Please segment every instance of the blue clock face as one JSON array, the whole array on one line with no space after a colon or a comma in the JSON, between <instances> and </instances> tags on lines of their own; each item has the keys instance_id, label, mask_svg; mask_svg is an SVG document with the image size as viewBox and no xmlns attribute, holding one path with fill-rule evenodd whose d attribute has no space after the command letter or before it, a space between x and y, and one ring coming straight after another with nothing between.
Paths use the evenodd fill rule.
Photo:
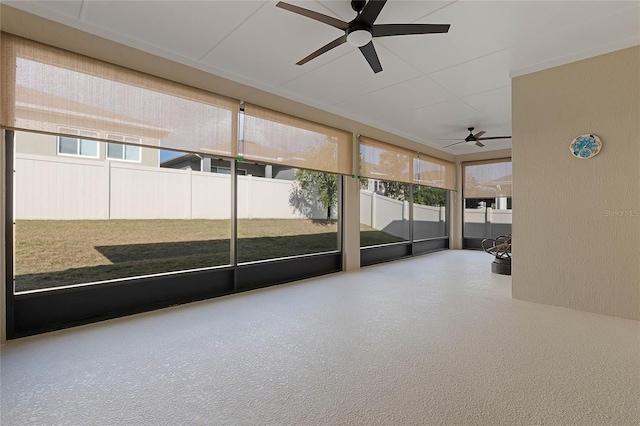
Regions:
<instances>
[{"instance_id":1,"label":"blue clock face","mask_svg":"<svg viewBox=\"0 0 640 426\"><path fill-rule=\"evenodd\" d=\"M577 137L571 142L570 146L570 150L573 155L578 158L583 159L587 159L592 157L598 154L602 147L602 143L598 137L592 134L585 134Z\"/></svg>"}]
</instances>

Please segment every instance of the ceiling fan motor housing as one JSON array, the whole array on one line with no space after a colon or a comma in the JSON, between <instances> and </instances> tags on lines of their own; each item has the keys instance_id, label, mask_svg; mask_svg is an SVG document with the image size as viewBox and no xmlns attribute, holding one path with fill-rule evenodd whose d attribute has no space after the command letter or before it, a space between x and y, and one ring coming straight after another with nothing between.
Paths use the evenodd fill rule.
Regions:
<instances>
[{"instance_id":1,"label":"ceiling fan motor housing","mask_svg":"<svg viewBox=\"0 0 640 426\"><path fill-rule=\"evenodd\" d=\"M469 142L468 143L472 142L476 142L477 140L475 136L473 134L474 127L469 127L468 130L471 133L465 138L465 142Z\"/></svg>"}]
</instances>

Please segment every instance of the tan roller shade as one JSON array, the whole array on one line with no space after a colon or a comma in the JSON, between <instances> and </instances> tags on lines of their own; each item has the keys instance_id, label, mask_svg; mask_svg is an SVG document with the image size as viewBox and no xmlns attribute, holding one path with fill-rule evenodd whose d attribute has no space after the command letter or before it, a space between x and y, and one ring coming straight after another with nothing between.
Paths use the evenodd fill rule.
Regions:
<instances>
[{"instance_id":1,"label":"tan roller shade","mask_svg":"<svg viewBox=\"0 0 640 426\"><path fill-rule=\"evenodd\" d=\"M107 134L120 134L141 139L141 144L171 149L233 157L237 156L237 120L240 102L194 88L12 35L2 33L2 108L1 125L5 128L65 135L64 128L96 132L98 140L109 140Z\"/></svg>"},{"instance_id":2,"label":"tan roller shade","mask_svg":"<svg viewBox=\"0 0 640 426\"><path fill-rule=\"evenodd\" d=\"M414 183L414 159L417 156L415 152L360 135L360 144L359 148L360 156L360 175L364 177L375 179L410 183Z\"/></svg>"},{"instance_id":3,"label":"tan roller shade","mask_svg":"<svg viewBox=\"0 0 640 426\"><path fill-rule=\"evenodd\" d=\"M455 179L456 171L454 163L439 159L419 152L414 160L414 182L422 185L451 190L456 190Z\"/></svg>"},{"instance_id":4,"label":"tan roller shade","mask_svg":"<svg viewBox=\"0 0 640 426\"><path fill-rule=\"evenodd\" d=\"M240 144L239 154L243 159L273 164L280 164L292 167L348 175L352 174L352 137L351 133L250 104L245 104L243 131L243 139Z\"/></svg>"},{"instance_id":5,"label":"tan roller shade","mask_svg":"<svg viewBox=\"0 0 640 426\"><path fill-rule=\"evenodd\" d=\"M463 198L487 198L512 197L512 163L510 158L504 159L490 160L462 163L463 179L464 183Z\"/></svg>"},{"instance_id":6,"label":"tan roller shade","mask_svg":"<svg viewBox=\"0 0 640 426\"><path fill-rule=\"evenodd\" d=\"M399 147L367 137L360 136L360 175L368 178L419 184L451 190L455 189L455 164L438 158Z\"/></svg>"}]
</instances>

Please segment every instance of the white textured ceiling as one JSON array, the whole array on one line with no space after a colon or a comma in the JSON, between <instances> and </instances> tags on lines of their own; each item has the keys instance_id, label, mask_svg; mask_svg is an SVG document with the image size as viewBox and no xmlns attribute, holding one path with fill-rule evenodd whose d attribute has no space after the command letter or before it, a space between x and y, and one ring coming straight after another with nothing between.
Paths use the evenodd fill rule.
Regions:
<instances>
[{"instance_id":1,"label":"white textured ceiling","mask_svg":"<svg viewBox=\"0 0 640 426\"><path fill-rule=\"evenodd\" d=\"M294 63L342 34L340 30L276 7L276 1L24 1L3 1L13 7L173 60L341 115L439 149L451 143L438 139L465 138L469 125L487 132L485 136L511 135L510 77L640 44L640 1L632 1L388 1L375 23L451 23L449 34L403 36L373 39L384 71L374 74L358 50L347 43L299 67ZM289 1L288 2L347 21L356 17L348 0ZM456 155L511 147L511 139L487 141L484 148L462 144L443 150Z\"/></svg>"}]
</instances>

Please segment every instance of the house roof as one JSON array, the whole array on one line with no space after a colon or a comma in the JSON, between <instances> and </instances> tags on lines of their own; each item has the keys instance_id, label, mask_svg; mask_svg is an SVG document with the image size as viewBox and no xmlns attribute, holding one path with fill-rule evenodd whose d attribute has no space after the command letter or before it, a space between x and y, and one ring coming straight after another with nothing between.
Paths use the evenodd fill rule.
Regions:
<instances>
[{"instance_id":1,"label":"house roof","mask_svg":"<svg viewBox=\"0 0 640 426\"><path fill-rule=\"evenodd\" d=\"M40 130L56 133L59 127L77 127L106 132L119 132L129 135L135 136L143 134L158 139L170 134L170 129L163 128L134 118L91 105L78 102L59 96L32 88L17 85L15 93L16 99L15 119L18 124L22 119L29 120L36 118L42 122L41 126L48 127Z\"/></svg>"},{"instance_id":2,"label":"house roof","mask_svg":"<svg viewBox=\"0 0 640 426\"><path fill-rule=\"evenodd\" d=\"M170 167L177 164L196 160L200 161L200 157L198 155L190 153L184 153L186 154L179 155L168 159L160 163L160 167Z\"/></svg>"}]
</instances>

